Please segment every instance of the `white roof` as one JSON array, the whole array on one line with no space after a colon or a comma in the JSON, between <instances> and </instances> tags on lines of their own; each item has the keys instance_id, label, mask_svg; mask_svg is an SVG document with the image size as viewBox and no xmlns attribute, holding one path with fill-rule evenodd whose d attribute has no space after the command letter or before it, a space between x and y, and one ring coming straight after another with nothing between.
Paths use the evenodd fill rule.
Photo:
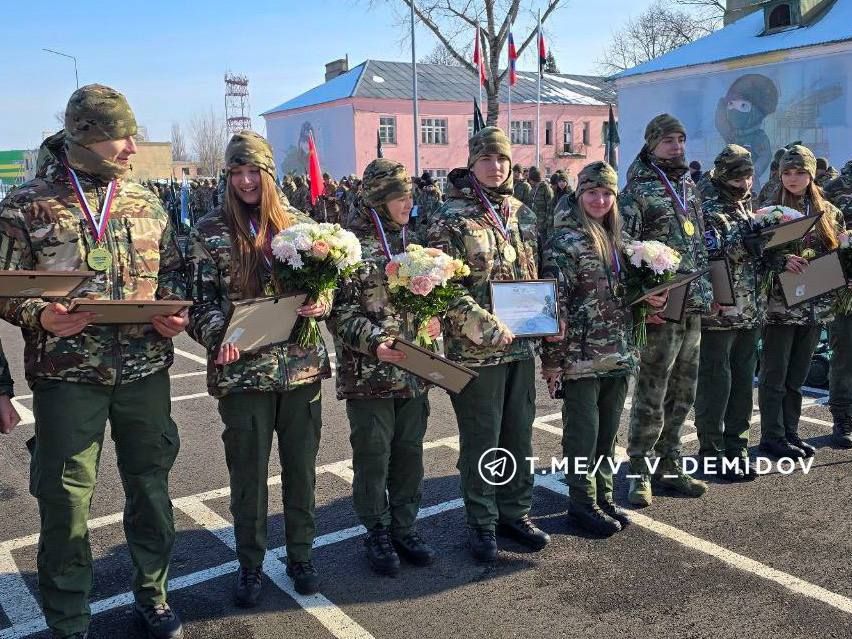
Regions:
<instances>
[{"instance_id":1,"label":"white roof","mask_svg":"<svg viewBox=\"0 0 852 639\"><path fill-rule=\"evenodd\" d=\"M835 4L811 26L792 29L764 36L759 35L764 31L764 13L762 9L749 14L730 25L694 42L682 46L660 57L618 74L616 79L678 68L712 63L766 53L852 40L852 0L836 0Z\"/></svg>"}]
</instances>

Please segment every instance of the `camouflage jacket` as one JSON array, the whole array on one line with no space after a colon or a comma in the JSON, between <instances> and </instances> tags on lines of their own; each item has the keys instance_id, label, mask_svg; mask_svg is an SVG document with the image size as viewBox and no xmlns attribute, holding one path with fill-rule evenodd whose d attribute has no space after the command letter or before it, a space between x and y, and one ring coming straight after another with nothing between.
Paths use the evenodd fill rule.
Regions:
<instances>
[{"instance_id":1,"label":"camouflage jacket","mask_svg":"<svg viewBox=\"0 0 852 639\"><path fill-rule=\"evenodd\" d=\"M131 382L170 366L173 361L172 340L163 337L150 325L90 325L77 335L59 338L41 328L40 313L49 303L41 298L7 298L0 300L0 315L11 323L21 327L25 343L25 373L30 386L41 378L109 386ZM186 298L183 262L169 217L154 194L139 184L122 181L113 200L110 217L102 244L112 255L112 265L82 285L75 293L75 297L112 300L131 299L145 300ZM55 147L48 150L43 175L27 183L0 204L0 253L3 257L1 268L15 270L89 270L86 261L94 240L61 161L62 151ZM78 172L84 194L92 210L100 211L107 185Z\"/></svg>"},{"instance_id":2,"label":"camouflage jacket","mask_svg":"<svg viewBox=\"0 0 852 639\"><path fill-rule=\"evenodd\" d=\"M771 176L767 182L762 186L757 197L755 205L757 210L766 206L771 202L776 201L779 196L778 192L780 185L780 179L776 176Z\"/></svg>"},{"instance_id":3,"label":"camouflage jacket","mask_svg":"<svg viewBox=\"0 0 852 639\"><path fill-rule=\"evenodd\" d=\"M681 198L686 190L686 217L676 210L676 204L667 192L662 181L643 154L639 155L628 170L626 187L618 196L618 205L624 219L624 228L633 239L642 241L653 240L659 241L678 251L681 255L680 272L694 272L708 268L707 253L703 240L704 225L700 207L700 202L688 173L672 186ZM708 276L704 276L692 282L686 313L701 314L708 312L712 301L712 287ZM691 236L686 230L688 224L692 226Z\"/></svg>"},{"instance_id":4,"label":"camouflage jacket","mask_svg":"<svg viewBox=\"0 0 852 639\"><path fill-rule=\"evenodd\" d=\"M560 321L567 324L566 339L560 343L542 342L542 367L561 369L566 379L629 375L638 365L638 354L632 342L632 312L626 301L621 278L610 261L603 262L575 216L569 215L561 207L558 211L560 225L543 251L541 277L557 279ZM565 197L562 202L573 207L575 199Z\"/></svg>"},{"instance_id":5,"label":"camouflage jacket","mask_svg":"<svg viewBox=\"0 0 852 639\"><path fill-rule=\"evenodd\" d=\"M844 166L841 176L835 178L827 183L824 190L826 198L841 211L844 217L847 228L852 228L852 160Z\"/></svg>"},{"instance_id":6,"label":"camouflage jacket","mask_svg":"<svg viewBox=\"0 0 852 639\"><path fill-rule=\"evenodd\" d=\"M444 326L445 353L451 359L469 366L487 366L528 359L535 356L535 343L533 339L518 338L506 347L490 346L491 340L498 328L491 313L490 281L537 279L538 244L535 214L513 196L509 196L510 211L508 222L510 242L516 254L515 262L508 262L503 256L505 242L501 234L489 219L483 207L471 190L465 168L450 172L448 198L439 210L428 234L428 245L440 248L455 258L461 259L471 268L471 274L462 282L467 293L459 298L447 313ZM500 202L494 204L499 214Z\"/></svg>"},{"instance_id":7,"label":"camouflage jacket","mask_svg":"<svg viewBox=\"0 0 852 639\"><path fill-rule=\"evenodd\" d=\"M528 181L524 180L519 180L514 183L513 194L515 198L525 204L531 190L531 187Z\"/></svg>"},{"instance_id":8,"label":"camouflage jacket","mask_svg":"<svg viewBox=\"0 0 852 639\"><path fill-rule=\"evenodd\" d=\"M785 325L813 325L830 323L833 319L833 307L836 297L833 292L788 309L785 305L779 282L774 276L783 271L787 255L795 253L802 256L807 251L813 251L814 255L810 259L824 255L829 252L815 229L799 242L780 247L775 251L770 251L768 257L774 268L772 287L768 296L767 323ZM842 214L835 206L827 202L827 209L824 214L832 219L836 233L842 233L845 228ZM807 202L793 208L805 212L809 211Z\"/></svg>"},{"instance_id":9,"label":"camouflage jacket","mask_svg":"<svg viewBox=\"0 0 852 639\"><path fill-rule=\"evenodd\" d=\"M839 171L833 166L829 166L825 173L821 176L817 177L815 181L817 185L824 189L829 182L837 178L841 175Z\"/></svg>"},{"instance_id":10,"label":"camouflage jacket","mask_svg":"<svg viewBox=\"0 0 852 639\"><path fill-rule=\"evenodd\" d=\"M709 312L702 317L702 328L709 330L749 329L761 326L765 316L765 300L759 292L764 269L761 260L754 259L746 250L743 243L744 236L752 232L752 205L750 195L738 203L711 182L704 190L705 199L701 202L705 225L705 241L710 257L727 257L733 283L734 297L736 302L734 306L725 307L717 313Z\"/></svg>"},{"instance_id":11,"label":"camouflage jacket","mask_svg":"<svg viewBox=\"0 0 852 639\"><path fill-rule=\"evenodd\" d=\"M535 214L539 240L540 244L544 245L553 230L553 214L552 214L554 195L553 190L547 182L542 181L530 186L530 190L524 202Z\"/></svg>"},{"instance_id":12,"label":"camouflage jacket","mask_svg":"<svg viewBox=\"0 0 852 639\"><path fill-rule=\"evenodd\" d=\"M418 207L418 214L412 230L415 230L417 240L421 243L425 243L428 230L434 220L435 214L442 204L442 196L439 189L435 184L421 188L415 202Z\"/></svg>"},{"instance_id":13,"label":"camouflage jacket","mask_svg":"<svg viewBox=\"0 0 852 639\"><path fill-rule=\"evenodd\" d=\"M303 185L295 189L294 193L291 199L291 203L293 207L304 213L309 213L310 209L310 191L308 185Z\"/></svg>"},{"instance_id":14,"label":"camouflage jacket","mask_svg":"<svg viewBox=\"0 0 852 639\"><path fill-rule=\"evenodd\" d=\"M397 336L413 341L417 330L400 310L396 309L391 302L385 272L388 261L367 209L361 209L360 214L353 222L350 229L361 241L363 262L352 276L342 281L328 325L334 336L337 356L336 385L338 399L395 398L409 398L424 394L429 387L419 378L392 364L379 361L374 354L382 342ZM389 221L383 221L391 255L404 251L401 228Z\"/></svg>"},{"instance_id":15,"label":"camouflage jacket","mask_svg":"<svg viewBox=\"0 0 852 639\"><path fill-rule=\"evenodd\" d=\"M13 391L13 380L10 371L9 365L5 355L2 349L2 345L0 345L0 395L4 395L10 398L14 396Z\"/></svg>"},{"instance_id":16,"label":"camouflage jacket","mask_svg":"<svg viewBox=\"0 0 852 639\"><path fill-rule=\"evenodd\" d=\"M325 346L321 343L317 349L305 349L292 342L279 343L250 353L241 353L240 360L225 366L215 366L212 362L216 355L214 351L221 337L231 303L246 298L232 278L231 254L232 246L231 232L220 207L201 219L194 228L191 235L188 270L192 284L194 303L190 313L189 334L208 351L207 384L211 396L221 397L232 392L250 391L269 392L285 391L330 377L331 369ZM297 223L312 223L308 217L290 207L289 213L295 216ZM267 271L263 285L269 294L275 293Z\"/></svg>"}]
</instances>

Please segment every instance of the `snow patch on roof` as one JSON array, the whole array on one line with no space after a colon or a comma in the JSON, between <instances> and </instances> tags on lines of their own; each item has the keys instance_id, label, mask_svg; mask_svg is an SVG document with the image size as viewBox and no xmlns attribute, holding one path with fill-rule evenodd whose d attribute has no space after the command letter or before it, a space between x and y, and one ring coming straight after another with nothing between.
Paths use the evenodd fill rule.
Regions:
<instances>
[{"instance_id":1,"label":"snow patch on roof","mask_svg":"<svg viewBox=\"0 0 852 639\"><path fill-rule=\"evenodd\" d=\"M364 62L345 73L299 95L294 98L262 113L264 115L306 107L346 98L352 96L358 81L365 67Z\"/></svg>"}]
</instances>

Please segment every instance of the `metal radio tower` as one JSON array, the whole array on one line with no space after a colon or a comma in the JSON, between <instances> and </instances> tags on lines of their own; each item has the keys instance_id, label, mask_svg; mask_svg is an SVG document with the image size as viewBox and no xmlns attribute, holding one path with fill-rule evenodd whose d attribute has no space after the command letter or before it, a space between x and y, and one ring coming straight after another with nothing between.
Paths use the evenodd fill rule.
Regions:
<instances>
[{"instance_id":1,"label":"metal radio tower","mask_svg":"<svg viewBox=\"0 0 852 639\"><path fill-rule=\"evenodd\" d=\"M226 73L224 77L225 83L225 108L226 126L229 134L252 128L250 115L248 81L246 77L230 73Z\"/></svg>"}]
</instances>

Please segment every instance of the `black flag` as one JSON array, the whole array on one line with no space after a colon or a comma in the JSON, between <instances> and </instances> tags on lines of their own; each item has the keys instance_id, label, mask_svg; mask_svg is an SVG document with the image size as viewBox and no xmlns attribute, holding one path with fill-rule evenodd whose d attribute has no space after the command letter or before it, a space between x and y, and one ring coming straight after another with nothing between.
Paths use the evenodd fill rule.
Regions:
<instances>
[{"instance_id":1,"label":"black flag","mask_svg":"<svg viewBox=\"0 0 852 639\"><path fill-rule=\"evenodd\" d=\"M377 145L376 150L377 158L383 158L383 150L382 143L379 130L377 130Z\"/></svg>"},{"instance_id":2,"label":"black flag","mask_svg":"<svg viewBox=\"0 0 852 639\"><path fill-rule=\"evenodd\" d=\"M474 98L473 129L474 134L481 130L483 128L485 128L485 123L482 115L480 109L478 102L476 98Z\"/></svg>"},{"instance_id":3,"label":"black flag","mask_svg":"<svg viewBox=\"0 0 852 639\"><path fill-rule=\"evenodd\" d=\"M606 157L607 161L613 168L617 170L617 163L616 148L620 141L617 128L617 124L615 119L612 105L610 103L609 108L609 115L607 131L607 142L606 140L607 150Z\"/></svg>"}]
</instances>

